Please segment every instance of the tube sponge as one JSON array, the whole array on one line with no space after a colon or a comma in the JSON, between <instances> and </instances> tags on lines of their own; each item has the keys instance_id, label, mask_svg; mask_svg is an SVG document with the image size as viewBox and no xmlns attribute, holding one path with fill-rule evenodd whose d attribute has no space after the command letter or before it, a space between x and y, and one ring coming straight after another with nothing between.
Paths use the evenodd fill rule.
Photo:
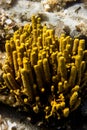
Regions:
<instances>
[{"instance_id":1,"label":"tube sponge","mask_svg":"<svg viewBox=\"0 0 87 130\"><path fill-rule=\"evenodd\" d=\"M49 30L46 25L47 24L43 25L41 23L41 18L35 17L37 16L32 16L32 23L28 24L23 27L18 29L10 39L11 40L7 40L5 45L6 51L6 59L5 64L3 67L3 73L4 85L10 90L7 95L11 94L15 96L13 97L16 97L16 104L8 104L14 106L18 106L22 105L24 108L28 106L36 113L42 112L43 115L46 120L49 120L49 118L54 117L58 119L60 119L64 117L68 117L69 113L76 109L77 109L81 102L81 95L83 91L83 87L85 90L87 83L87 51L85 48L85 40L83 39L80 40L77 38L72 39L70 36L65 36L67 35L63 34L62 33L60 37L55 36L55 31L49 28Z\"/></svg>"}]
</instances>

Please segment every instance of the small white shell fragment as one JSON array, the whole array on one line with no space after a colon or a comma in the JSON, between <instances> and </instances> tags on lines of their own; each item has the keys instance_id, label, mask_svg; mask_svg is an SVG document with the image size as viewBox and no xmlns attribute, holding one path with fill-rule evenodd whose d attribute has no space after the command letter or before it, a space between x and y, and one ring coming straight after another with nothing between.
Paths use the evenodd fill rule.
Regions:
<instances>
[{"instance_id":1,"label":"small white shell fragment","mask_svg":"<svg viewBox=\"0 0 87 130\"><path fill-rule=\"evenodd\" d=\"M51 8L50 7L47 3L45 6L44 4L45 11L50 11Z\"/></svg>"},{"instance_id":2,"label":"small white shell fragment","mask_svg":"<svg viewBox=\"0 0 87 130\"><path fill-rule=\"evenodd\" d=\"M8 4L11 4L12 2L12 0L6 0L7 5Z\"/></svg>"},{"instance_id":3,"label":"small white shell fragment","mask_svg":"<svg viewBox=\"0 0 87 130\"><path fill-rule=\"evenodd\" d=\"M9 25L10 23L11 25L12 21L11 19L7 19L6 18L5 23Z\"/></svg>"},{"instance_id":4,"label":"small white shell fragment","mask_svg":"<svg viewBox=\"0 0 87 130\"><path fill-rule=\"evenodd\" d=\"M0 5L5 4L11 4L12 2L12 0L0 0Z\"/></svg>"}]
</instances>

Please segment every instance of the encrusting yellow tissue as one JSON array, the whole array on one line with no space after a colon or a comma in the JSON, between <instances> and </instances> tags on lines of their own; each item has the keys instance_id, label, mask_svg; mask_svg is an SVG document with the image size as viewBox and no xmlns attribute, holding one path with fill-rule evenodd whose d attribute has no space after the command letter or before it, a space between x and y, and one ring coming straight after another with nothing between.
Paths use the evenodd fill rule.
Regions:
<instances>
[{"instance_id":1,"label":"encrusting yellow tissue","mask_svg":"<svg viewBox=\"0 0 87 130\"><path fill-rule=\"evenodd\" d=\"M3 73L4 85L10 90L8 93L13 95L15 99L14 103L8 105L15 106L20 106L22 105L25 109L25 104L29 105L32 110L33 111L38 114L40 112L44 113L43 116L45 115L45 119L47 120L52 117L57 117L55 118L60 119L64 117L68 117L69 113L76 109L77 109L81 102L81 94L83 90L83 87L85 90L87 83L87 51L85 47L85 41L84 39L72 38L63 34L62 33L60 37L55 36L55 31L49 28L47 28L46 24L44 25L41 24L41 18L34 16L32 16L31 20L31 24L28 24L23 27L19 28L16 32L15 30L13 37L6 41L5 47L6 51L6 59L5 63L3 67Z\"/></svg>"}]
</instances>

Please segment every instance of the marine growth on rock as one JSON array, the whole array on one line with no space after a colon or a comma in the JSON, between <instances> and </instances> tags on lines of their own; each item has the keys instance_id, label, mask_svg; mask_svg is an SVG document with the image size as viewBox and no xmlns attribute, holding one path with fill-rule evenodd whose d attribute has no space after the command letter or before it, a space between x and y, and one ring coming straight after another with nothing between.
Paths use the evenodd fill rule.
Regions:
<instances>
[{"instance_id":1,"label":"marine growth on rock","mask_svg":"<svg viewBox=\"0 0 87 130\"><path fill-rule=\"evenodd\" d=\"M41 19L38 17L32 16L32 23L28 24L23 27L19 28L10 39L6 41L5 47L6 51L6 58L5 63L3 66L3 75L4 83L2 86L8 88L6 94L9 95L9 99L4 102L14 107L19 106L23 106L25 109L25 106L29 106L31 110L35 112L37 115L42 112L43 116L48 121L50 117L54 117L58 119L58 120L64 117L68 117L71 112L78 108L81 103L82 92L86 86L87 84L87 51L85 48L85 40L83 39L73 38L62 33L60 37L59 37L55 35L55 31L49 28L47 28L46 24L42 25L41 23Z\"/></svg>"}]
</instances>

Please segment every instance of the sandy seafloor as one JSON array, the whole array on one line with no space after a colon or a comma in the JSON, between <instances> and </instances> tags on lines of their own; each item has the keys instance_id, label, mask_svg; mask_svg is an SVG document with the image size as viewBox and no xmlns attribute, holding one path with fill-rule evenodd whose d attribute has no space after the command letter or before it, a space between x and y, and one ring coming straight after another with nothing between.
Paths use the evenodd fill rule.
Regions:
<instances>
[{"instance_id":1,"label":"sandy seafloor","mask_svg":"<svg viewBox=\"0 0 87 130\"><path fill-rule=\"evenodd\" d=\"M30 19L32 15L37 15L41 16L42 20L42 23L45 23L50 27L55 29L55 33L59 36L62 32L65 32L73 37L75 36L79 36L83 35L87 36L87 8L85 4L83 3L77 3L70 5L66 8L59 11L54 10L49 12L46 11L46 8L43 4L43 0L41 1L35 2L37 1L23 0L14 0L14 1L13 5L9 6L9 4L8 4L10 0L7 0L7 4L5 0L1 0L0 3L0 26L7 27L7 32L2 28L0 28L0 38L4 38L7 33L9 34L14 32L13 27L14 26L15 26L19 27L24 25L25 24L30 22ZM87 113L86 116L85 115L84 119L79 119L75 121L75 123L70 122L70 123L72 126L72 127L68 124L66 128L61 127L63 128L61 129L60 127L54 128L56 127L48 128L39 128L35 125L30 124L28 120L28 117L26 116L22 113L15 112L15 110L11 109L8 108L8 107L1 105L0 108L0 114L2 115L2 119L7 122L3 122L8 126L7 130L30 130L37 130L39 129L44 130L46 129L51 130L55 129L54 130L58 129L59 130L87 130L87 124L86 126L87 117ZM0 59L3 63L3 61L5 54L0 52ZM0 130L5 130L1 122L0 124ZM43 122L39 122L38 125L39 125ZM79 117L82 118L84 117ZM27 119L27 124L26 122ZM76 124L76 128L75 126ZM87 106L86 107L87 109Z\"/></svg>"}]
</instances>

